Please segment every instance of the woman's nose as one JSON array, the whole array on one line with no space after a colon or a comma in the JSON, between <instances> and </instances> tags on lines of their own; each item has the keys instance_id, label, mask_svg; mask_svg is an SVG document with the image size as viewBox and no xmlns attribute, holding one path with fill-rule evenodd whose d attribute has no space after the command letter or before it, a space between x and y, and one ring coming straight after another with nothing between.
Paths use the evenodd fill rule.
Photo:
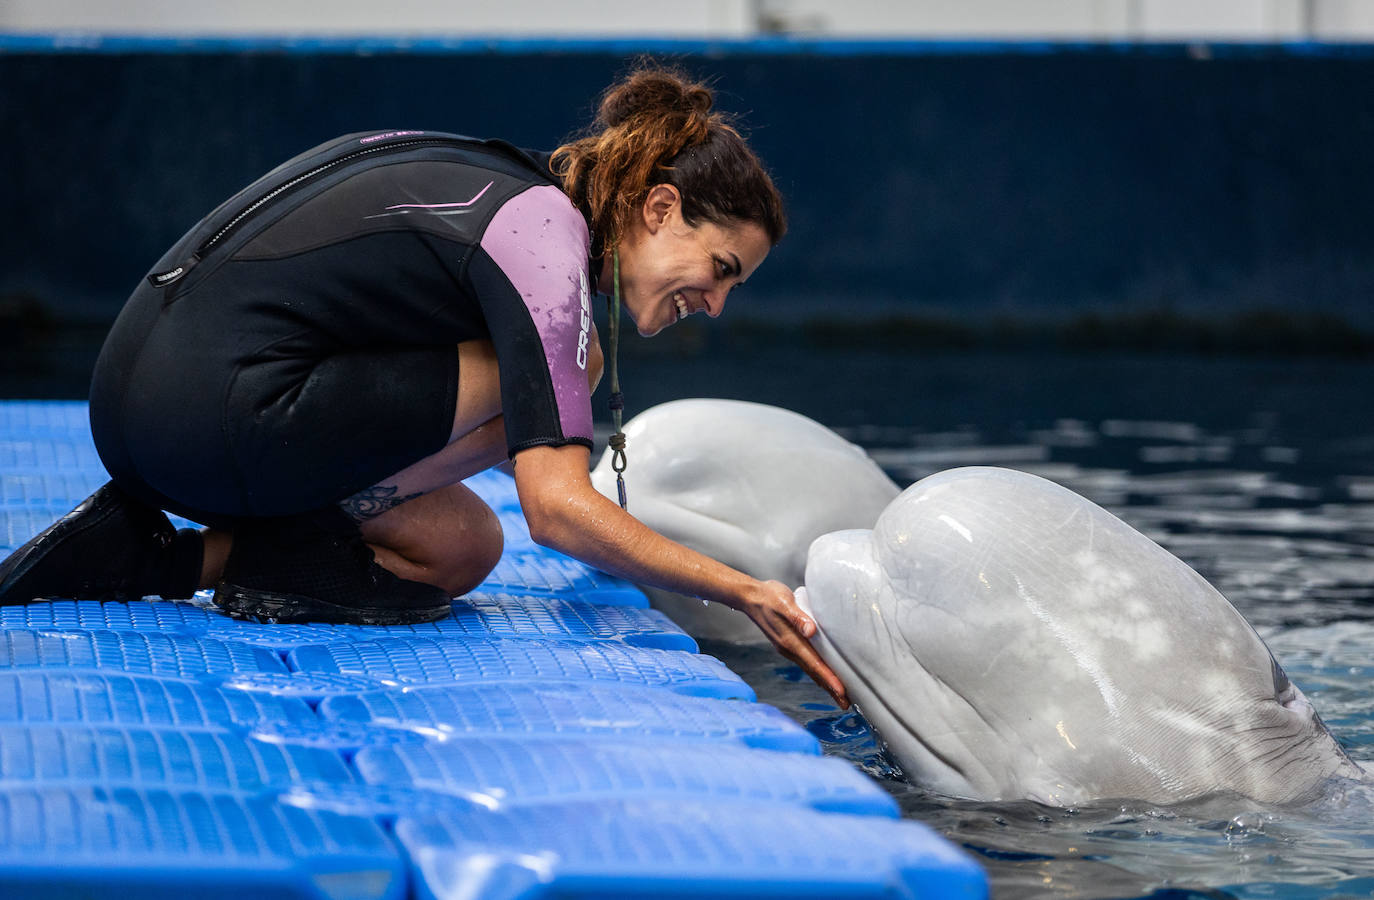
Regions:
<instances>
[{"instance_id":1,"label":"woman's nose","mask_svg":"<svg viewBox=\"0 0 1374 900\"><path fill-rule=\"evenodd\" d=\"M719 317L723 312L728 293L727 289L716 289L703 293L703 301L706 306L706 313L712 318Z\"/></svg>"}]
</instances>

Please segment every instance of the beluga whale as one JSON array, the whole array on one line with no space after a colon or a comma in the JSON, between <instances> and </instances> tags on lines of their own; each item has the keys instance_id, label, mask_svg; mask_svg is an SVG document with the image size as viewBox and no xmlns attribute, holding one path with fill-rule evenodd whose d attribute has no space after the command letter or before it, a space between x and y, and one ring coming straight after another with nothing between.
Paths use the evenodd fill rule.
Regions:
<instances>
[{"instance_id":1,"label":"beluga whale","mask_svg":"<svg viewBox=\"0 0 1374 900\"><path fill-rule=\"evenodd\" d=\"M1340 748L1300 689L1291 682L1257 633L1230 603L1189 566L1112 514L1060 485L1026 473L984 466L943 471L915 483L889 504L872 527L827 534L811 544L798 602L819 624L814 644L911 781L944 795L990 801L1026 800L1067 807L1123 799L1170 805L1215 794L1234 794L1277 806L1315 801L1342 778L1365 782L1369 775Z\"/></svg>"},{"instance_id":2,"label":"beluga whale","mask_svg":"<svg viewBox=\"0 0 1374 900\"><path fill-rule=\"evenodd\" d=\"M778 407L742 401L697 398L673 401L650 408L626 423L628 466L625 473L629 512L659 533L761 580L777 580L793 588L802 582L808 546L818 536L836 530L869 527L901 490L861 449L812 419ZM651 601L695 637L755 643L766 639L744 614L721 606L646 587ZM618 495L609 451L592 471L592 482L600 492L613 499Z\"/></svg>"}]
</instances>

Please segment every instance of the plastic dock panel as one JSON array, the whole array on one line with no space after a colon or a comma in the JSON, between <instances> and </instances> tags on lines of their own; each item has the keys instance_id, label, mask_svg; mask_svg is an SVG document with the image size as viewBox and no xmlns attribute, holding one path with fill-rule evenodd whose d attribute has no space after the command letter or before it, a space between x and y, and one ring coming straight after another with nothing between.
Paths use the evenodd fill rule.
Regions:
<instances>
[{"instance_id":1,"label":"plastic dock panel","mask_svg":"<svg viewBox=\"0 0 1374 900\"><path fill-rule=\"evenodd\" d=\"M318 624L295 625L266 624L228 618L213 608L198 603L152 600L136 604L116 602L56 600L47 603L0 607L0 628L146 631L197 637L204 636L282 650L314 644L343 643L385 636L448 637L493 637L555 639L573 642L611 641L637 647L697 652L697 643L658 610L601 606L551 596L471 595L453 601L453 617L438 622L391 627Z\"/></svg>"},{"instance_id":2,"label":"plastic dock panel","mask_svg":"<svg viewBox=\"0 0 1374 900\"><path fill-rule=\"evenodd\" d=\"M510 551L505 553L497 566L478 588L477 593L513 594L534 593L545 595L576 596L585 601L608 605L620 605L648 608L648 601L644 594L628 582L593 569L577 561L550 551Z\"/></svg>"},{"instance_id":3,"label":"plastic dock panel","mask_svg":"<svg viewBox=\"0 0 1374 900\"><path fill-rule=\"evenodd\" d=\"M521 552L538 552L539 547L533 540L529 532L528 527L518 506L504 506L496 510L504 538L504 550L508 552L516 551Z\"/></svg>"},{"instance_id":4,"label":"plastic dock panel","mask_svg":"<svg viewBox=\"0 0 1374 900\"><path fill-rule=\"evenodd\" d=\"M223 731L89 725L68 725L43 728L0 726L0 785L16 783L125 785L133 787L178 787L256 793L272 788L283 791L302 784L347 784L357 780L341 754L323 748L273 743Z\"/></svg>"},{"instance_id":5,"label":"plastic dock panel","mask_svg":"<svg viewBox=\"0 0 1374 900\"><path fill-rule=\"evenodd\" d=\"M598 741L551 740L540 742L472 739L468 740L365 748L357 754L355 765L366 782L378 785L409 785L440 793L453 793L466 798L482 798L489 806L641 795L691 795L696 797L797 804L824 811L896 817L898 810L893 798L850 765L836 759L790 753L774 753L710 744L674 746Z\"/></svg>"},{"instance_id":6,"label":"plastic dock panel","mask_svg":"<svg viewBox=\"0 0 1374 900\"><path fill-rule=\"evenodd\" d=\"M606 643L592 644L568 643L549 640L396 637L302 647L289 652L288 661L297 672L352 675L376 680L378 684L405 684L588 681L660 686L693 696L754 700L754 690L715 658L678 651L653 651Z\"/></svg>"},{"instance_id":7,"label":"plastic dock panel","mask_svg":"<svg viewBox=\"0 0 1374 900\"><path fill-rule=\"evenodd\" d=\"M41 508L56 518L71 508L70 498L82 499L90 495L106 481L103 471L88 470L69 471L38 471L26 473L0 472L0 508L10 508L18 506Z\"/></svg>"},{"instance_id":8,"label":"plastic dock panel","mask_svg":"<svg viewBox=\"0 0 1374 900\"><path fill-rule=\"evenodd\" d=\"M986 889L980 868L921 824L872 817L823 814L790 806L723 802L707 803L632 798L606 802L452 811L441 817L402 818L395 829L414 866L421 896L440 900L469 890L487 900L549 896L693 898L706 897L982 898Z\"/></svg>"},{"instance_id":9,"label":"plastic dock panel","mask_svg":"<svg viewBox=\"0 0 1374 900\"><path fill-rule=\"evenodd\" d=\"M79 471L97 473L102 469L93 444L87 436L74 440L65 438L21 440L9 440L0 435L0 470L9 473L31 473L36 472L51 473ZM73 499L72 506L86 495Z\"/></svg>"},{"instance_id":10,"label":"plastic dock panel","mask_svg":"<svg viewBox=\"0 0 1374 900\"><path fill-rule=\"evenodd\" d=\"M107 669L136 674L165 675L175 677L220 673L257 672L287 672L279 656L267 650L234 642L149 632L101 631L68 631L8 628L0 632L0 669L41 668L86 669Z\"/></svg>"},{"instance_id":11,"label":"plastic dock panel","mask_svg":"<svg viewBox=\"0 0 1374 900\"><path fill-rule=\"evenodd\" d=\"M88 785L69 787L0 787L0 895L25 898L120 897L157 897L238 898L259 896L369 900L401 900L407 891L403 859L391 837L371 818L296 807L268 797Z\"/></svg>"},{"instance_id":12,"label":"plastic dock panel","mask_svg":"<svg viewBox=\"0 0 1374 900\"><path fill-rule=\"evenodd\" d=\"M172 728L248 728L267 723L283 723L296 729L307 729L318 721L315 711L299 698L224 689L204 682L96 671L0 671L0 723L56 724L67 723L144 725Z\"/></svg>"},{"instance_id":13,"label":"plastic dock panel","mask_svg":"<svg viewBox=\"0 0 1374 900\"><path fill-rule=\"evenodd\" d=\"M491 595L474 593L454 603L454 624L470 634L506 637L530 637L551 638L568 641L618 641L641 648L698 652L697 642L658 610L626 606L610 606L551 597L519 596L508 594Z\"/></svg>"},{"instance_id":14,"label":"plastic dock panel","mask_svg":"<svg viewBox=\"0 0 1374 900\"><path fill-rule=\"evenodd\" d=\"M465 484L495 511L499 514L506 512L518 512L520 508L518 496L513 477L494 471L488 471L466 480ZM501 519L504 524L508 519L503 515ZM523 523L520 528L524 528Z\"/></svg>"},{"instance_id":15,"label":"plastic dock panel","mask_svg":"<svg viewBox=\"0 0 1374 900\"><path fill-rule=\"evenodd\" d=\"M210 631L216 621L232 622L196 604L171 601L151 600L139 603L80 601L58 599L43 603L0 607L0 627L5 629L101 631L148 631L170 634L201 636Z\"/></svg>"},{"instance_id":16,"label":"plastic dock panel","mask_svg":"<svg viewBox=\"0 0 1374 900\"><path fill-rule=\"evenodd\" d=\"M345 724L367 724L419 732L445 739L459 736L518 737L537 739L576 737L664 743L683 741L725 741L757 748L820 755L819 743L811 734L773 707L690 697L659 689L603 684L516 684L428 687L328 697L319 704L318 713L324 720Z\"/></svg>"},{"instance_id":17,"label":"plastic dock panel","mask_svg":"<svg viewBox=\"0 0 1374 900\"><path fill-rule=\"evenodd\" d=\"M278 625L230 619L203 594L191 601L96 602L59 598L0 609L0 896L51 898L306 898L316 900L488 897L986 897L984 876L970 858L921 825L897 819L893 799L849 764L822 757L817 739L775 708L755 703L752 689L657 611L636 587L531 542L511 478L492 471L467 482L497 512L508 540L502 561L475 593L454 600L453 617L437 623L390 628L314 624ZM94 491L106 479L88 432L85 403L0 403L0 556L23 543Z\"/></svg>"},{"instance_id":18,"label":"plastic dock panel","mask_svg":"<svg viewBox=\"0 0 1374 900\"><path fill-rule=\"evenodd\" d=\"M0 402L0 440L19 436L23 437L46 436L65 438L75 435L85 437L88 431L89 415L87 403L77 401L19 402Z\"/></svg>"}]
</instances>

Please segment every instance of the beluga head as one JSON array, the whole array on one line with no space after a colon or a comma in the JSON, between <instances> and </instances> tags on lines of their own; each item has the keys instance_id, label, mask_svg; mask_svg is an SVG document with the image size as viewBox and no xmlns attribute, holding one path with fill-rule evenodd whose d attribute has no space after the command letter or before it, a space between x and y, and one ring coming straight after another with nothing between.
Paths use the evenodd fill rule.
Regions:
<instances>
[{"instance_id":1,"label":"beluga head","mask_svg":"<svg viewBox=\"0 0 1374 900\"><path fill-rule=\"evenodd\" d=\"M882 513L873 529L826 534L811 545L800 603L820 625L815 645L912 781L944 794L984 800L1028 799L1060 807L1121 798L1168 804L1216 793L1232 793L1277 805L1315 800L1332 777L1366 777L1336 743L1302 692L1287 677L1259 636L1230 603L1186 564L1100 507L1043 478L1003 469L977 467L944 471L910 486Z\"/></svg>"},{"instance_id":2,"label":"beluga head","mask_svg":"<svg viewBox=\"0 0 1374 900\"><path fill-rule=\"evenodd\" d=\"M863 450L824 426L795 412L757 403L715 399L685 399L654 406L626 424L628 467L625 473L630 513L663 535L762 580L779 580L791 588L801 584L809 545L817 536L840 529L870 526L900 490ZM765 640L747 616L714 603L708 607L700 601L646 587L650 598L682 627L698 637L753 642ZM606 497L618 496L609 450L592 473L592 482Z\"/></svg>"}]
</instances>

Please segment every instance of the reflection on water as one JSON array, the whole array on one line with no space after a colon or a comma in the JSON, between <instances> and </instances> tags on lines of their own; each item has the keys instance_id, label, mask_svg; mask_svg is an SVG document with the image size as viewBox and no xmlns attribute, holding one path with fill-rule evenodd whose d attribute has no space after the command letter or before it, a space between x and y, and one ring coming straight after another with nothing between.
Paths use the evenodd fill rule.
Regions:
<instances>
[{"instance_id":1,"label":"reflection on water","mask_svg":"<svg viewBox=\"0 0 1374 900\"><path fill-rule=\"evenodd\" d=\"M1292 678L1308 694L1343 747L1367 766L1374 765L1374 408L1364 393L1344 419L1319 433L1294 426L1303 416L1252 412L1231 423L1141 418L1052 418L929 429L890 424L854 425L840 430L868 450L901 485L959 465L1004 465L1048 477L1103 505L1189 563L1224 593L1260 631ZM807 725L831 754L851 760L895 794L905 814L932 825L978 856L992 876L995 897L1374 897L1374 808L1369 791L1358 789L1306 810L1266 809L1249 800L1221 797L1170 809L1134 804L1062 810L1025 803L960 803L925 793L902 780L899 767L882 750L861 718L828 705L825 695L765 649L709 644L704 648L729 662L769 701Z\"/></svg>"}]
</instances>

